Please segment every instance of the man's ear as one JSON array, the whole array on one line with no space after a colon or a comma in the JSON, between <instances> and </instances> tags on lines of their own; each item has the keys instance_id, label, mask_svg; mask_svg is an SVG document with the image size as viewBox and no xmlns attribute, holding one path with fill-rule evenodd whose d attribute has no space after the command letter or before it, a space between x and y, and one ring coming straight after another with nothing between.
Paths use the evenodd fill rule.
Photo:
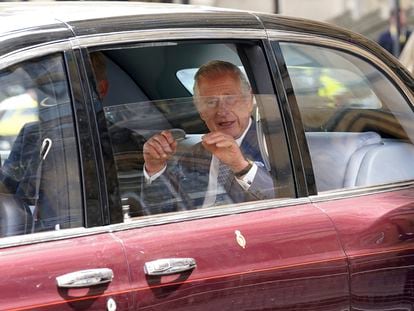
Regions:
<instances>
[{"instance_id":1,"label":"man's ear","mask_svg":"<svg viewBox=\"0 0 414 311\"><path fill-rule=\"evenodd\" d=\"M98 84L98 89L99 95L102 99L103 98L107 95L109 88L109 84L108 80L104 79L105 80L100 80Z\"/></svg>"},{"instance_id":2,"label":"man's ear","mask_svg":"<svg viewBox=\"0 0 414 311\"><path fill-rule=\"evenodd\" d=\"M194 97L194 105L198 112L201 119L204 121L204 114L201 108L202 107L198 101L201 99Z\"/></svg>"},{"instance_id":3,"label":"man's ear","mask_svg":"<svg viewBox=\"0 0 414 311\"><path fill-rule=\"evenodd\" d=\"M203 122L205 122L205 117L204 113L199 110L198 109L199 115L200 117Z\"/></svg>"},{"instance_id":4,"label":"man's ear","mask_svg":"<svg viewBox=\"0 0 414 311\"><path fill-rule=\"evenodd\" d=\"M252 113L254 109L254 99L253 94L250 90L248 97L249 95L248 101L250 106L249 111L250 109L250 113Z\"/></svg>"}]
</instances>

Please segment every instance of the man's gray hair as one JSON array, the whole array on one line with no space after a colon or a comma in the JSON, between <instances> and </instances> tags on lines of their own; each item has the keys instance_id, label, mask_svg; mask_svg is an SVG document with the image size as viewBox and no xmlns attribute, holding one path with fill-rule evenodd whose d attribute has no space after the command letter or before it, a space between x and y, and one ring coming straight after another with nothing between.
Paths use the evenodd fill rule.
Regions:
<instances>
[{"instance_id":1,"label":"man's gray hair","mask_svg":"<svg viewBox=\"0 0 414 311\"><path fill-rule=\"evenodd\" d=\"M251 93L251 88L249 83L244 73L235 65L229 62L218 60L213 60L201 66L194 76L194 88L193 86L194 95L197 96L199 95L199 85L200 79L219 75L223 74L228 73L232 74L236 79L239 79L241 88L244 95Z\"/></svg>"}]
</instances>

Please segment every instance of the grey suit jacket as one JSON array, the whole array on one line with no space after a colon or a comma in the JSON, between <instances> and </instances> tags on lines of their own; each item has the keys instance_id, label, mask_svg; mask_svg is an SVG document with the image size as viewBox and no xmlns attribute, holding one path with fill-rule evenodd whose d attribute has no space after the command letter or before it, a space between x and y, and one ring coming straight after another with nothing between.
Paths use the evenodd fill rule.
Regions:
<instances>
[{"instance_id":1,"label":"grey suit jacket","mask_svg":"<svg viewBox=\"0 0 414 311\"><path fill-rule=\"evenodd\" d=\"M142 183L141 194L143 214L145 215L182 210L194 209L202 207L209 182L209 172L212 155L199 143L194 146L189 154L183 154L176 165L169 164L166 172L150 184ZM275 198L275 192L272 177L265 167L258 145L256 130L255 124L253 122L242 142L240 148L245 157L255 162L258 167L254 180L247 191L242 188L233 175L227 190L228 195L234 203Z\"/></svg>"}]
</instances>

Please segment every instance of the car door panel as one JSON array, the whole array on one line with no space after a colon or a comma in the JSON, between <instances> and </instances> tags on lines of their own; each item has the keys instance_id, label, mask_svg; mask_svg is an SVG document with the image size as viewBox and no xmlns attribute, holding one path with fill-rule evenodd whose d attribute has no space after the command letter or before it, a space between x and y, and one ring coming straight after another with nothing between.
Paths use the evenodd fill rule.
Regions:
<instances>
[{"instance_id":1,"label":"car door panel","mask_svg":"<svg viewBox=\"0 0 414 311\"><path fill-rule=\"evenodd\" d=\"M292 310L300 307L317 306L318 310L346 309L348 297L348 275L346 261L335 232L329 219L312 206L305 204L261 211L167 224L119 232L115 234L124 241L137 303L140 310L174 310L184 308L191 310L204 310L208 307L223 310L260 310L264 309L281 310ZM192 271L166 276L146 276L143 267L146 262L166 258L194 258L198 266Z\"/></svg>"},{"instance_id":2,"label":"car door panel","mask_svg":"<svg viewBox=\"0 0 414 311\"><path fill-rule=\"evenodd\" d=\"M274 44L274 51L280 62L280 68L287 69L284 82L286 89L293 88L290 105L297 109L301 118L296 119L301 134L305 134L306 144L302 143L305 167L312 167L313 173L308 175L308 184L315 186L319 196L312 199L316 206L326 213L333 220L349 262L350 270L351 310L411 310L413 301L413 242L412 238L414 213L412 186L408 187L414 176L412 157L414 149L412 95L409 89L396 74L397 70L392 70L389 62L373 50L354 46L333 39L297 38L289 42L275 33L281 41L278 46Z\"/></svg>"},{"instance_id":3,"label":"car door panel","mask_svg":"<svg viewBox=\"0 0 414 311\"><path fill-rule=\"evenodd\" d=\"M130 310L132 306L129 291L129 276L124 254L120 243L107 234L98 234L89 236L57 241L53 241L2 249L0 259L0 270L3 280L0 285L0 310L71 310L75 309L106 310L108 299L112 298L115 302L118 310ZM112 281L105 284L75 288L62 288L57 286L56 277L83 270L107 268L112 269L114 277ZM10 297L17 297L11 300Z\"/></svg>"},{"instance_id":4,"label":"car door panel","mask_svg":"<svg viewBox=\"0 0 414 311\"><path fill-rule=\"evenodd\" d=\"M398 190L358 197L339 200L334 203L328 202L317 202L318 207L325 211L334 222L340 236L341 241L350 263L352 308L356 310L387 310L391 309L408 310L412 308L413 298L414 270L414 195L411 187L404 190Z\"/></svg>"}]
</instances>

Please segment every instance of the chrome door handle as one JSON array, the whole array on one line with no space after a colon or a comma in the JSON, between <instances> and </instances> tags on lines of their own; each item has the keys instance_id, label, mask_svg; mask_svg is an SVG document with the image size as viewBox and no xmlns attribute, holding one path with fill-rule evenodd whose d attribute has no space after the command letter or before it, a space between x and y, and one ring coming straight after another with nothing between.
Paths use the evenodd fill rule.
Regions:
<instances>
[{"instance_id":1,"label":"chrome door handle","mask_svg":"<svg viewBox=\"0 0 414 311\"><path fill-rule=\"evenodd\" d=\"M190 270L194 269L196 267L196 263L195 259L191 258L168 258L166 259L159 259L154 261L146 262L144 266L144 271L146 275L154 276L161 275L166 275L184 272Z\"/></svg>"},{"instance_id":2,"label":"chrome door handle","mask_svg":"<svg viewBox=\"0 0 414 311\"><path fill-rule=\"evenodd\" d=\"M102 268L100 269L82 270L66 274L56 277L57 285L59 287L67 288L86 287L107 283L112 281L113 277L113 271L108 268Z\"/></svg>"}]
</instances>

